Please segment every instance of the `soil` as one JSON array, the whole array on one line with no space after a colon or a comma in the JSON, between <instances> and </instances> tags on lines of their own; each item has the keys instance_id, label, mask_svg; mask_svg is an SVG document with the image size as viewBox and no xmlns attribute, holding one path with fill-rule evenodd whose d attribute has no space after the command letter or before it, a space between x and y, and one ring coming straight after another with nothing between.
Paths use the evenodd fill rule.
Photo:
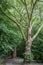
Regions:
<instances>
[{"instance_id":1,"label":"soil","mask_svg":"<svg viewBox=\"0 0 43 65\"><path fill-rule=\"evenodd\" d=\"M34 63L36 62L32 63L26 63L24 64L23 61L25 60L21 59L8 59L4 61L6 62L2 64L0 64L0 65L43 65L43 63Z\"/></svg>"}]
</instances>

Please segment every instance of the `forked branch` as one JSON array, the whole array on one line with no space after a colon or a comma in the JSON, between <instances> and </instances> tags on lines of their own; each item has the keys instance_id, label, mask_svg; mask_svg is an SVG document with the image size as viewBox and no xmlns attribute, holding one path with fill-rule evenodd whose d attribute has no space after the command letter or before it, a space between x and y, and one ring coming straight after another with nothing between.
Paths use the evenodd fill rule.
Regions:
<instances>
[{"instance_id":1,"label":"forked branch","mask_svg":"<svg viewBox=\"0 0 43 65\"><path fill-rule=\"evenodd\" d=\"M31 11L29 17L29 21L31 21L32 17L33 11L38 0L35 0L34 4L33 1L34 0L31 0Z\"/></svg>"},{"instance_id":2,"label":"forked branch","mask_svg":"<svg viewBox=\"0 0 43 65\"><path fill-rule=\"evenodd\" d=\"M29 14L27 6L26 0L23 1L23 0L22 1L22 3L24 4L26 11L28 20L29 22Z\"/></svg>"},{"instance_id":3,"label":"forked branch","mask_svg":"<svg viewBox=\"0 0 43 65\"><path fill-rule=\"evenodd\" d=\"M15 9L17 12L22 18L25 22L26 22L25 18L24 18L20 12L19 12L15 6L11 5L11 7Z\"/></svg>"}]
</instances>

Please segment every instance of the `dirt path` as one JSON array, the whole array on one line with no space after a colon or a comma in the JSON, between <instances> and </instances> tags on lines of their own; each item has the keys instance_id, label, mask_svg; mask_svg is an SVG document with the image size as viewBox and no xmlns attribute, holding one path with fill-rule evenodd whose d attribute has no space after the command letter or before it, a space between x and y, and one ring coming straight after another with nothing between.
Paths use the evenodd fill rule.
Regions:
<instances>
[{"instance_id":1,"label":"dirt path","mask_svg":"<svg viewBox=\"0 0 43 65\"><path fill-rule=\"evenodd\" d=\"M28 64L17 64L9 63L4 64L7 65L43 65L43 64L37 64L39 63L34 64L36 63Z\"/></svg>"},{"instance_id":2,"label":"dirt path","mask_svg":"<svg viewBox=\"0 0 43 65\"><path fill-rule=\"evenodd\" d=\"M23 59L7 59L5 64L3 65L43 65L43 63L34 63L28 64L30 63L24 64L23 63Z\"/></svg>"}]
</instances>

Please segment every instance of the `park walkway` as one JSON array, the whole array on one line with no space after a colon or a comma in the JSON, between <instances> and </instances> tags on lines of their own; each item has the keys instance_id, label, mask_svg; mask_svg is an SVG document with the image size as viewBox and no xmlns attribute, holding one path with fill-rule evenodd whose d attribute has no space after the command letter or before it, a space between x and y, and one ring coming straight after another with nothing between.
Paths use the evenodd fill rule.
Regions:
<instances>
[{"instance_id":1,"label":"park walkway","mask_svg":"<svg viewBox=\"0 0 43 65\"><path fill-rule=\"evenodd\" d=\"M41 64L37 63L33 63L29 64L30 63L26 64L24 64L20 63L22 64L11 63L7 63L4 65L43 65L43 64L39 63Z\"/></svg>"},{"instance_id":2,"label":"park walkway","mask_svg":"<svg viewBox=\"0 0 43 65\"><path fill-rule=\"evenodd\" d=\"M24 64L23 61L23 59L7 59L4 65L43 65L43 63L28 63Z\"/></svg>"}]
</instances>

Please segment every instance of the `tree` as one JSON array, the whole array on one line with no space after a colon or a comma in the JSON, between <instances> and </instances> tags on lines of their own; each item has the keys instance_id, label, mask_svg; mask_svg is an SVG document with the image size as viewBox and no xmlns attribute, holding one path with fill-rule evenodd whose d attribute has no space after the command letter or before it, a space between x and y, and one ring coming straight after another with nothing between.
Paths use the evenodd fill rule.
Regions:
<instances>
[{"instance_id":1,"label":"tree","mask_svg":"<svg viewBox=\"0 0 43 65\"><path fill-rule=\"evenodd\" d=\"M32 43L36 37L37 37L43 26L43 23L42 20L43 22L42 17L42 12L43 14L42 9L42 4L43 6L42 2L43 2L42 0L29 0L31 1L27 0L16 0L16 2L16 4L13 3L13 5L8 2L9 3L4 4L6 2L3 0L5 2L3 3L1 3L0 9L5 16L6 16L15 23L16 23L16 24L19 29L19 31L20 31L22 36L24 40L26 45L25 50L25 54L27 54L31 53L31 49ZM36 35L34 35L31 37L32 32L33 28L33 27L36 23L40 24L40 26L35 34ZM8 7L2 6L2 5L2 4L6 5ZM15 0L13 1L14 3ZM11 2L11 1L10 0L10 2ZM40 3L41 3L41 4L40 5ZM9 5L10 5L10 6L9 7ZM9 10L9 8L10 8L10 9ZM11 10L12 10L12 11L11 12ZM20 11L20 12L19 13L19 11Z\"/></svg>"}]
</instances>

